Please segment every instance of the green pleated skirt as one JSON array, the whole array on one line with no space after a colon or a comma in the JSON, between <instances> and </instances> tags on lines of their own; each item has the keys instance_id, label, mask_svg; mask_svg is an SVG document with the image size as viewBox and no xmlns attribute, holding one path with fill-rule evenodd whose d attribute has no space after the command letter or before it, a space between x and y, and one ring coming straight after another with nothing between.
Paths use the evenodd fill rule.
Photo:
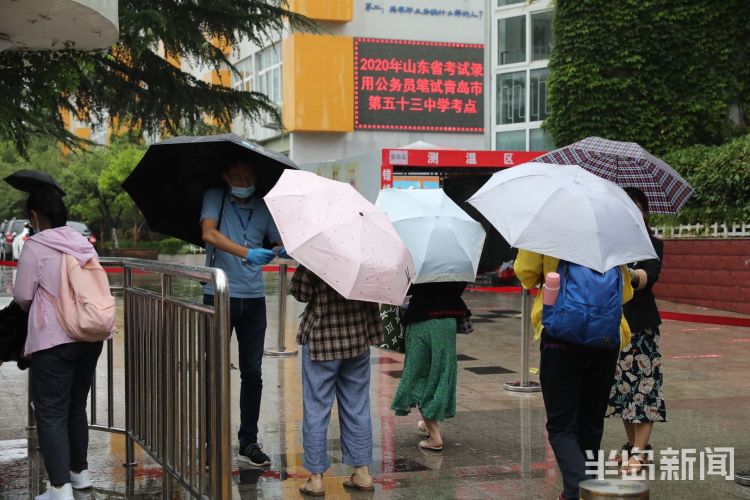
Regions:
<instances>
[{"instance_id":1,"label":"green pleated skirt","mask_svg":"<svg viewBox=\"0 0 750 500\"><path fill-rule=\"evenodd\" d=\"M456 354L456 320L452 318L430 320L411 324L406 327L406 353L403 373L391 407L398 416L408 415L413 407L418 407L425 418L438 421L455 416L456 406L457 363Z\"/></svg>"}]
</instances>

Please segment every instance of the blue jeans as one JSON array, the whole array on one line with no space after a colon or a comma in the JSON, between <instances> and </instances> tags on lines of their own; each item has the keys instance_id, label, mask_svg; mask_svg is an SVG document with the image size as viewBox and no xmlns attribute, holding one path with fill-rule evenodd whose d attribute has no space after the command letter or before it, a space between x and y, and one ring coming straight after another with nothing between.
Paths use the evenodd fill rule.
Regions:
<instances>
[{"instance_id":1,"label":"blue jeans","mask_svg":"<svg viewBox=\"0 0 750 500\"><path fill-rule=\"evenodd\" d=\"M103 342L75 342L57 346L33 353L31 365L31 388L37 425L37 433L42 454L50 483L57 488L70 482L70 470L77 472L87 469L88 427L86 404L97 362L102 350Z\"/></svg>"},{"instance_id":2,"label":"blue jeans","mask_svg":"<svg viewBox=\"0 0 750 500\"><path fill-rule=\"evenodd\" d=\"M262 374L261 369L264 347L266 324L266 306L265 297L259 298L230 298L230 328L237 334L239 357L239 366L241 378L240 399L240 417L241 421L238 437L240 449L257 442L258 428L262 390ZM204 304L213 305L214 299L213 295L204 295Z\"/></svg>"},{"instance_id":3,"label":"blue jeans","mask_svg":"<svg viewBox=\"0 0 750 500\"><path fill-rule=\"evenodd\" d=\"M302 353L303 411L304 415L303 426L304 466L310 472L316 474L325 472L331 466L327 450L327 431L334 398L335 395L338 405L343 463L355 466L366 466L372 462L372 429L369 392L370 380L370 354L369 350L357 357L343 360L325 361L314 361L310 359L308 345L303 345Z\"/></svg>"},{"instance_id":4,"label":"blue jeans","mask_svg":"<svg viewBox=\"0 0 750 500\"><path fill-rule=\"evenodd\" d=\"M601 443L605 414L620 349L599 349L565 342L550 338L543 332L540 347L540 381L547 418L548 438L562 474L565 498L579 498L579 482L595 477L586 475L586 451L592 451L596 458Z\"/></svg>"}]
</instances>

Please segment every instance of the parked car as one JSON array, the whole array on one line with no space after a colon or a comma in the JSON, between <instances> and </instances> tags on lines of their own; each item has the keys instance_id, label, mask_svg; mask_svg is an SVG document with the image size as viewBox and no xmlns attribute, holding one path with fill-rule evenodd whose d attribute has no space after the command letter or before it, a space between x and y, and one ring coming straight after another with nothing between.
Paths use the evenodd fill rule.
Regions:
<instances>
[{"instance_id":1,"label":"parked car","mask_svg":"<svg viewBox=\"0 0 750 500\"><path fill-rule=\"evenodd\" d=\"M87 238L90 243L95 246L97 241L96 237L91 231L86 224L78 221L67 221L66 225L72 228Z\"/></svg>"},{"instance_id":2,"label":"parked car","mask_svg":"<svg viewBox=\"0 0 750 500\"><path fill-rule=\"evenodd\" d=\"M3 253L6 257L11 257L13 254L13 242L16 236L23 231L24 227L29 221L28 219L10 219L4 229L4 232L2 237Z\"/></svg>"},{"instance_id":3,"label":"parked car","mask_svg":"<svg viewBox=\"0 0 750 500\"><path fill-rule=\"evenodd\" d=\"M23 246L29 238L29 229L28 225L24 225L24 226L20 233L15 236L12 243L12 260L18 260L20 256Z\"/></svg>"}]
</instances>

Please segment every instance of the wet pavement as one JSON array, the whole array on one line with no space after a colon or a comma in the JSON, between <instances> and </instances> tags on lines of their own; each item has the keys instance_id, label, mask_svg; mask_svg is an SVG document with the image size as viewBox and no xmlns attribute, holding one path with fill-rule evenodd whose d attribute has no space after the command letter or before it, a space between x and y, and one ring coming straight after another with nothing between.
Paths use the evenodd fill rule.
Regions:
<instances>
[{"instance_id":1,"label":"wet pavement","mask_svg":"<svg viewBox=\"0 0 750 500\"><path fill-rule=\"evenodd\" d=\"M403 365L403 355L373 348L371 393L374 436L374 461L371 468L376 484L375 494L351 493L341 483L352 471L342 463L335 407L329 432L329 452L333 464L325 479L327 498L448 499L500 498L555 499L562 486L554 458L546 440L541 393L524 394L505 391L502 383L519 379L520 364L520 295L468 292L464 297L474 313L475 332L458 336L459 365L457 415L444 423L445 450L439 454L418 449L417 414L396 418L389 408ZM657 451L657 479L649 481L652 498L750 498L750 490L714 473L699 480L699 452L720 447L734 448L734 469L750 469L750 435L747 430L750 419L750 328L666 321L661 328L668 423L656 424L652 444ZM286 358L264 357L264 394L260 424L260 440L273 462L267 470L236 465L236 433L239 423L239 370L232 369L233 496L241 499L298 498L297 489L308 475L302 466L302 406L299 356ZM27 498L45 487L44 469L36 449L28 453L26 425L27 372L20 372L13 363L0 366L0 498ZM124 438L94 429L90 432L89 463L95 489L75 498L160 498L162 473L160 467L136 446L137 465L133 470L132 491L127 491ZM694 480L659 480L658 454L670 447L695 457ZM277 305L275 276L268 277L268 306L269 324L266 347L276 348ZM607 419L603 444L605 450L619 449L626 439L619 419ZM286 346L292 345L302 305L288 299ZM733 316L741 315L660 301L661 310ZM13 271L2 267L0 279L0 305L7 303ZM115 340L115 391L122 386L121 336ZM96 396L97 419L107 421L106 395L101 387ZM123 427L123 403L116 399L114 426ZM102 356L96 376L104 380L107 366ZM533 345L530 366L538 367L538 349ZM232 363L237 366L236 342L232 343Z\"/></svg>"}]
</instances>

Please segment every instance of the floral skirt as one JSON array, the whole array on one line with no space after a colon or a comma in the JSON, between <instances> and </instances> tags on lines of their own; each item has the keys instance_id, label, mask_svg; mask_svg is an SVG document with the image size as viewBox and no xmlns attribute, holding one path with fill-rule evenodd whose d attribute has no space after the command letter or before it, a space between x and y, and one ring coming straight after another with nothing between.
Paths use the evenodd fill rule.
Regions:
<instances>
[{"instance_id":1,"label":"floral skirt","mask_svg":"<svg viewBox=\"0 0 750 500\"><path fill-rule=\"evenodd\" d=\"M606 416L619 416L624 420L631 423L641 423L666 421L666 410L663 395L662 355L659 345L660 335L658 327L632 333L631 342L620 352L617 366L615 372L615 380L611 390Z\"/></svg>"}]
</instances>

